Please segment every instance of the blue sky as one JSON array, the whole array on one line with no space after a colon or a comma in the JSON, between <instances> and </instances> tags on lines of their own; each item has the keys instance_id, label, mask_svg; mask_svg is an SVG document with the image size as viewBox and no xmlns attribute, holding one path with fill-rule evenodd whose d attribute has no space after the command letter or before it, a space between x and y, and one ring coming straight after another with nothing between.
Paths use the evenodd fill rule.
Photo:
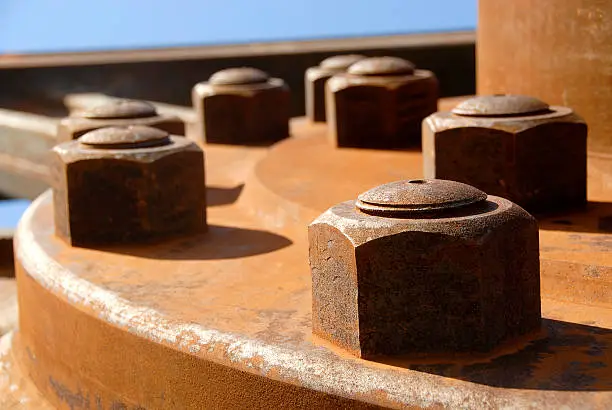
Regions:
<instances>
[{"instance_id":1,"label":"blue sky","mask_svg":"<svg viewBox=\"0 0 612 410\"><path fill-rule=\"evenodd\" d=\"M296 40L474 29L477 16L477 0L379 0L375 1L357 0L258 0L165 0L161 1L123 0L87 1L79 0L0 0L0 53L54 52L83 51L238 43L269 41Z\"/></svg>"}]
</instances>

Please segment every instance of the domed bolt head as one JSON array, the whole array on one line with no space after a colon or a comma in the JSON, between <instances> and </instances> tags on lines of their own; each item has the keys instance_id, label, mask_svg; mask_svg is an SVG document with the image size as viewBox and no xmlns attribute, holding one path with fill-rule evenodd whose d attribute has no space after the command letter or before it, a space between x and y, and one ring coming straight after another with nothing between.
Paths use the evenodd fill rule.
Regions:
<instances>
[{"instance_id":1,"label":"domed bolt head","mask_svg":"<svg viewBox=\"0 0 612 410\"><path fill-rule=\"evenodd\" d=\"M192 100L196 112L195 137L199 142L211 144L265 145L276 142L289 136L290 102L290 92L283 80L271 77L266 73L258 69L246 67L224 69L213 74L208 81L196 84L192 91Z\"/></svg>"},{"instance_id":2,"label":"domed bolt head","mask_svg":"<svg viewBox=\"0 0 612 410\"><path fill-rule=\"evenodd\" d=\"M472 185L490 194L505 197L532 212L547 212L584 206L586 202L586 161L587 127L585 122L568 107L552 106L534 97L519 95L491 95L471 98L459 104L450 112L438 112L426 118L423 124L423 149L424 175L428 178L451 179Z\"/></svg>"},{"instance_id":3,"label":"domed bolt head","mask_svg":"<svg viewBox=\"0 0 612 410\"><path fill-rule=\"evenodd\" d=\"M306 70L305 77L306 111L307 117L313 122L326 122L325 93L325 86L329 78L336 74L345 72L353 64L367 57L356 54L348 54L346 55L338 55L329 57L321 61L318 66L311 67Z\"/></svg>"},{"instance_id":4,"label":"domed bolt head","mask_svg":"<svg viewBox=\"0 0 612 410\"><path fill-rule=\"evenodd\" d=\"M164 131L150 127L142 126L129 126L127 127L110 127L98 129L88 133L78 140L80 144L85 145L91 148L102 149L126 149L143 148L167 145L171 143L168 133Z\"/></svg>"},{"instance_id":5,"label":"domed bolt head","mask_svg":"<svg viewBox=\"0 0 612 410\"><path fill-rule=\"evenodd\" d=\"M153 104L144 101L121 99L115 99L108 102L79 111L68 117L62 119L58 125L57 136L58 142L67 142L78 138L87 133L96 129L116 126L123 127L133 125L153 127L174 135L185 135L185 123L179 118L172 115L159 114Z\"/></svg>"},{"instance_id":6,"label":"domed bolt head","mask_svg":"<svg viewBox=\"0 0 612 410\"><path fill-rule=\"evenodd\" d=\"M551 112L549 105L536 98L522 95L492 95L488 96L480 96L466 100L456 106L452 111L453 114L465 116L484 117L525 116L537 115Z\"/></svg>"},{"instance_id":7,"label":"domed bolt head","mask_svg":"<svg viewBox=\"0 0 612 410\"><path fill-rule=\"evenodd\" d=\"M309 246L313 296L313 333L360 357L367 358L389 355L449 355L491 351L504 342L539 330L541 317L540 300L538 229L536 220L521 208L506 199L490 196L472 186L452 181L421 179L394 182L376 187L359 195L358 199L337 204L318 217L309 227Z\"/></svg>"},{"instance_id":8,"label":"domed bolt head","mask_svg":"<svg viewBox=\"0 0 612 410\"><path fill-rule=\"evenodd\" d=\"M363 212L372 215L392 217L398 217L416 215L426 213L444 212L484 201L488 197L485 193L471 186L453 181L416 179L389 183L374 188L359 195L356 204L357 208Z\"/></svg>"},{"instance_id":9,"label":"domed bolt head","mask_svg":"<svg viewBox=\"0 0 612 410\"><path fill-rule=\"evenodd\" d=\"M215 73L209 79L210 84L217 85L242 85L266 83L270 78L268 74L256 68L244 67L232 68L222 70Z\"/></svg>"},{"instance_id":10,"label":"domed bolt head","mask_svg":"<svg viewBox=\"0 0 612 410\"><path fill-rule=\"evenodd\" d=\"M156 116L157 112L154 106L148 102L135 100L117 100L108 103L90 108L78 113L77 115L84 118L93 119L125 119L146 118Z\"/></svg>"},{"instance_id":11,"label":"domed bolt head","mask_svg":"<svg viewBox=\"0 0 612 410\"><path fill-rule=\"evenodd\" d=\"M353 64L357 62L366 58L365 56L357 54L346 54L344 55L337 55L329 57L321 61L319 65L321 68L338 72L345 71Z\"/></svg>"},{"instance_id":12,"label":"domed bolt head","mask_svg":"<svg viewBox=\"0 0 612 410\"><path fill-rule=\"evenodd\" d=\"M330 141L338 147L381 149L402 149L419 147L421 142L421 128L423 119L437 110L438 84L435 74L426 70L419 70L409 61L395 57L374 57L361 60L351 65L346 72L334 75L326 84L326 116L329 126Z\"/></svg>"},{"instance_id":13,"label":"domed bolt head","mask_svg":"<svg viewBox=\"0 0 612 410\"><path fill-rule=\"evenodd\" d=\"M52 169L55 227L58 236L73 246L92 247L105 244L145 242L151 240L160 240L173 235L200 232L206 229L206 217L204 159L203 151L193 142L183 137L170 136L167 132L155 128L142 126L103 128L91 131L78 140L66 142L55 146L52 151L53 164Z\"/></svg>"},{"instance_id":14,"label":"domed bolt head","mask_svg":"<svg viewBox=\"0 0 612 410\"><path fill-rule=\"evenodd\" d=\"M353 75L366 76L395 76L410 75L414 74L415 68L414 64L406 60L395 57L372 57L361 60L355 63L348 68L348 73Z\"/></svg>"}]
</instances>

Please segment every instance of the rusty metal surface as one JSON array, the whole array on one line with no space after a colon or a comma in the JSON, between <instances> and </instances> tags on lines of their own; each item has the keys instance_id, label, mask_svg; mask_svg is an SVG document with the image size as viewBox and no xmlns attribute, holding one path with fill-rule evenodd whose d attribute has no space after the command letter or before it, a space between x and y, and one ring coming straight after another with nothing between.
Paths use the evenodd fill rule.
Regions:
<instances>
[{"instance_id":1,"label":"rusty metal surface","mask_svg":"<svg viewBox=\"0 0 612 410\"><path fill-rule=\"evenodd\" d=\"M349 66L366 57L358 54L346 54L329 57L320 62L319 65L308 68L305 72L305 108L307 118L314 122L326 122L325 94L325 87L327 80L335 74L346 71Z\"/></svg>"},{"instance_id":2,"label":"rusty metal surface","mask_svg":"<svg viewBox=\"0 0 612 410\"><path fill-rule=\"evenodd\" d=\"M402 59L390 57L374 57L361 60L349 67L346 73L338 73L326 82L326 116L329 126L329 136L333 144L338 147L393 149L416 147L420 145L421 123L423 119L437 110L438 90L438 81L432 72L425 70L415 70L412 63Z\"/></svg>"},{"instance_id":3,"label":"rusty metal surface","mask_svg":"<svg viewBox=\"0 0 612 410\"><path fill-rule=\"evenodd\" d=\"M272 78L266 73L255 68L243 67L222 70L212 75L208 82L200 82L193 87L192 100L195 113L195 140L207 143L249 145L262 145L274 143L289 136L289 121L290 117L289 106L290 92L284 81L279 78Z\"/></svg>"},{"instance_id":4,"label":"rusty metal surface","mask_svg":"<svg viewBox=\"0 0 612 410\"><path fill-rule=\"evenodd\" d=\"M91 131L104 127L137 125L154 127L175 135L186 135L186 124L178 117L171 115L158 114L154 105L148 102L142 101L119 99L111 99L98 105L92 105L84 109L74 112L68 117L61 119L58 125L56 137L58 142L67 142L78 138Z\"/></svg>"},{"instance_id":5,"label":"rusty metal surface","mask_svg":"<svg viewBox=\"0 0 612 410\"><path fill-rule=\"evenodd\" d=\"M529 0L510 1L498 0L480 0L479 7L477 54L477 94L509 93L531 95L555 105L570 106L586 120L590 128L588 146L590 159L599 157L610 169L610 159L604 156L612 153L612 119L611 113L612 94L609 84L609 58L612 48L612 2L597 0L575 0L560 2L545 2Z\"/></svg>"},{"instance_id":6,"label":"rusty metal surface","mask_svg":"<svg viewBox=\"0 0 612 410\"><path fill-rule=\"evenodd\" d=\"M424 173L427 178L451 179L475 186L491 194L507 198L532 212L545 212L582 206L586 203L587 179L587 126L584 120L567 107L551 106L532 97L507 95L475 97L462 102L451 111L437 112L426 118L423 124L423 145Z\"/></svg>"},{"instance_id":7,"label":"rusty metal surface","mask_svg":"<svg viewBox=\"0 0 612 410\"><path fill-rule=\"evenodd\" d=\"M84 396L108 409L116 401L127 406L161 408L195 408L208 401L223 407L291 407L379 405L386 407L491 408L608 408L612 403L610 366L612 290L608 280L612 275L609 236L597 228L600 219L612 214L610 191L598 190L601 175L592 175L591 202L585 212L559 214L540 221L543 329L540 335L516 341L489 354L413 359L401 357L364 361L311 335L311 280L307 262L308 242L303 228L324 210L384 182L423 175L420 153L350 149L336 150L326 142L326 128L301 121L294 122L293 137L269 149L207 145L209 195L218 194L217 206L210 207L209 235L174 239L164 244L112 247L98 250L69 248L53 236L52 205L48 194L36 202L22 221L17 240L19 295L22 308L18 337L12 348L39 388L55 405L67 407L70 400ZM117 369L132 369L138 377L118 375ZM231 192L244 182L245 187L237 201ZM78 328L78 344L70 341ZM352 178L343 178L350 169Z\"/></svg>"},{"instance_id":8,"label":"rusty metal surface","mask_svg":"<svg viewBox=\"0 0 612 410\"><path fill-rule=\"evenodd\" d=\"M309 247L313 294L313 332L359 357L373 359L382 356L398 356L427 359L429 354L453 356L457 352L488 352L509 340L531 333L534 340L540 328L540 301L538 229L536 220L521 208L506 199L494 197L461 183L439 180L410 180L381 185L359 196L361 201L346 201L332 207L317 218L309 227ZM369 202L364 209L364 199Z\"/></svg>"},{"instance_id":9,"label":"rusty metal surface","mask_svg":"<svg viewBox=\"0 0 612 410\"><path fill-rule=\"evenodd\" d=\"M59 118L25 113L11 110L0 110L0 145L2 149L0 155L0 192L11 197L35 198L49 187L48 170L45 153L55 144L55 135ZM70 111L79 111L117 100L119 98L93 93L79 93L65 96L63 100ZM179 117L187 125L186 134L195 135L196 131L193 126L195 119L195 114L192 108L156 102L154 104L159 112L166 115ZM441 100L440 110L449 110L457 103L467 97L455 97Z\"/></svg>"},{"instance_id":10,"label":"rusty metal surface","mask_svg":"<svg viewBox=\"0 0 612 410\"><path fill-rule=\"evenodd\" d=\"M69 93L97 92L135 99L161 101L173 104L191 105L190 92L193 85L223 68L247 66L256 67L285 80L292 91L291 100L291 115L304 115L304 71L327 57L349 52L370 55L391 55L408 59L421 67L434 71L441 81L442 96L462 95L475 92L475 32L460 32L371 38L335 39L303 43L277 44L254 44L196 49L135 50L131 51L66 54L6 56L0 60L0 106L7 109L30 110L56 116L63 116L62 98ZM32 101L42 103L44 111L30 105Z\"/></svg>"},{"instance_id":11,"label":"rusty metal surface","mask_svg":"<svg viewBox=\"0 0 612 410\"><path fill-rule=\"evenodd\" d=\"M94 244L128 242L159 239L171 234L205 231L206 213L204 163L204 154L196 144L183 137L171 136L166 132L154 128L134 125L127 127L113 127L101 128L84 135L79 139L56 145L52 151L54 160L52 167L56 234L74 246L86 246Z\"/></svg>"}]
</instances>

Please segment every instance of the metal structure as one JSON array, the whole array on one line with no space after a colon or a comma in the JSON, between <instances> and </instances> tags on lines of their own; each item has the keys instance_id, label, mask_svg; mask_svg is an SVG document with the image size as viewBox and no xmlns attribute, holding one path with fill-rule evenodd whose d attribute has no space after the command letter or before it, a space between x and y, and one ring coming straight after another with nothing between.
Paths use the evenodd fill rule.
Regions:
<instances>
[{"instance_id":1,"label":"metal structure","mask_svg":"<svg viewBox=\"0 0 612 410\"><path fill-rule=\"evenodd\" d=\"M558 162L559 176L570 175L581 194L578 207L560 208L552 201L539 203L537 220L508 199L487 195L479 185L422 178L433 155L444 164L466 159L460 156L442 159L429 139L440 141L439 129L425 130L423 149L371 149L374 136L366 134L348 149L330 141L330 123L293 117L287 138L257 139L255 144L235 139L232 133L220 133L216 142L204 140L199 124L206 124L207 111L148 101L159 115L175 116L184 123L185 136L170 137L165 131L149 128L103 128L55 148L56 163L45 162L43 151L56 145L58 117L8 112L2 125L24 135L24 141L46 141L38 150L5 151L8 159L37 163L36 171L25 175L54 187L37 198L22 219L14 241L20 315L18 329L0 341L0 404L8 408L45 409L310 408L547 408L604 409L612 407L612 256L612 196L606 168L591 167L585 176L584 121L568 108L550 106L535 98L491 96L438 101L440 111L424 123L426 129L437 116L457 127L461 145L503 129L501 156L482 142L480 153L470 152L485 177L490 163L503 163L506 177L525 187L518 175L525 168L538 177L535 163L545 154L527 155L560 132L575 144ZM181 154L190 147L206 156L206 232L188 229L205 224L189 223L172 232L155 229L158 218L196 210L203 179L201 161L178 161L157 169L155 152L172 146ZM63 220L96 234L111 226L122 208L135 224L126 226L123 233L158 233L152 242L109 235L104 242L75 247L55 233ZM380 81L407 76L408 62L397 76L397 59L386 59L392 72L363 70L372 60L360 60L334 77ZM125 104L109 94L67 95L66 108L73 113L105 111L104 106ZM391 111L380 123L380 129L393 129L399 113L360 95L372 116ZM228 119L250 106L251 101L225 104ZM63 150L78 157L82 167L70 174ZM101 187L116 186L97 197L96 182L87 182L82 175L97 176ZM46 177L52 170L78 182L73 185ZM461 179L462 168L449 168L446 180ZM527 144L519 143L524 129L536 129ZM408 105L422 96L411 92L401 96ZM499 178L484 182L501 191L505 182ZM130 162L125 169L113 165L118 155ZM260 75L247 86L269 82L267 74ZM557 112L564 120L547 128ZM58 194L67 213L57 212ZM520 163L514 159L521 150L527 153ZM154 196L167 206L154 207ZM332 93L333 75L326 85Z\"/></svg>"}]
</instances>

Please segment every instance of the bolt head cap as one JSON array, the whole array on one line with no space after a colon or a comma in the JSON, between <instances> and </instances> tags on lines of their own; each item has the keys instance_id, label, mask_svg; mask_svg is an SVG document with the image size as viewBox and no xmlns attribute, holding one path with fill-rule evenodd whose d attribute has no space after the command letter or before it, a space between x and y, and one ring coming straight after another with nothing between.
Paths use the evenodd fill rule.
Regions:
<instances>
[{"instance_id":1,"label":"bolt head cap","mask_svg":"<svg viewBox=\"0 0 612 410\"><path fill-rule=\"evenodd\" d=\"M333 70L344 71L353 64L357 62L366 58L365 56L356 54L348 54L346 55L338 55L329 57L321 61L322 62L318 65L322 68Z\"/></svg>"},{"instance_id":2,"label":"bolt head cap","mask_svg":"<svg viewBox=\"0 0 612 410\"><path fill-rule=\"evenodd\" d=\"M361 60L355 63L348 68L348 73L353 75L368 76L391 76L412 75L415 69L415 65L407 60L395 57L374 57Z\"/></svg>"},{"instance_id":3,"label":"bolt head cap","mask_svg":"<svg viewBox=\"0 0 612 410\"><path fill-rule=\"evenodd\" d=\"M269 75L263 71L255 68L245 67L238 68L231 68L222 70L215 73L209 78L209 83L215 85L242 85L264 83L270 79Z\"/></svg>"},{"instance_id":4,"label":"bolt head cap","mask_svg":"<svg viewBox=\"0 0 612 410\"><path fill-rule=\"evenodd\" d=\"M166 132L155 128L143 126L130 126L126 127L108 127L95 130L87 133L79 139L80 143L92 148L105 149L123 149L152 147L166 145L170 143L169 134Z\"/></svg>"},{"instance_id":5,"label":"bolt head cap","mask_svg":"<svg viewBox=\"0 0 612 410\"><path fill-rule=\"evenodd\" d=\"M453 181L433 179L427 180L406 180L389 183L376 187L359 195L356 204L357 208L365 213L375 215L384 215L431 212L447 210L467 206L483 201L487 198L487 194L469 185Z\"/></svg>"},{"instance_id":6,"label":"bolt head cap","mask_svg":"<svg viewBox=\"0 0 612 410\"><path fill-rule=\"evenodd\" d=\"M476 116L489 117L530 115L534 115L549 112L549 105L542 101L533 97L521 95L489 95L487 96L480 96L466 100L456 106L452 111L453 114L465 116Z\"/></svg>"},{"instance_id":7,"label":"bolt head cap","mask_svg":"<svg viewBox=\"0 0 612 410\"><path fill-rule=\"evenodd\" d=\"M94 107L79 114L79 116L89 119L122 119L143 118L156 116L157 114L156 108L151 104L147 102L134 100L119 100Z\"/></svg>"}]
</instances>

